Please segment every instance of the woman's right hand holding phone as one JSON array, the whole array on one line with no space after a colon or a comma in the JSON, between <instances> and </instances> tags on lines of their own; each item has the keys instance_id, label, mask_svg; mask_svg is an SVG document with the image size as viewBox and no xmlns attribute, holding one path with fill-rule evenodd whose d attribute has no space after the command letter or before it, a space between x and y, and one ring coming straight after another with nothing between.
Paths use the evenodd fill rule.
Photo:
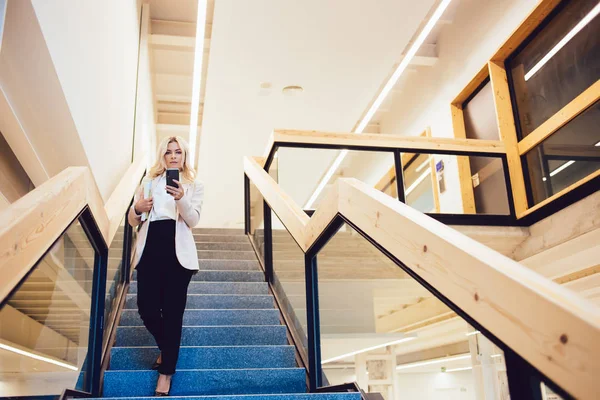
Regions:
<instances>
[{"instance_id":1,"label":"woman's right hand holding phone","mask_svg":"<svg viewBox=\"0 0 600 400\"><path fill-rule=\"evenodd\" d=\"M141 214L145 212L149 212L152 208L153 204L153 200L152 198L148 198L148 199L144 198L143 194L142 192L141 197L138 201L134 206L136 213Z\"/></svg>"}]
</instances>

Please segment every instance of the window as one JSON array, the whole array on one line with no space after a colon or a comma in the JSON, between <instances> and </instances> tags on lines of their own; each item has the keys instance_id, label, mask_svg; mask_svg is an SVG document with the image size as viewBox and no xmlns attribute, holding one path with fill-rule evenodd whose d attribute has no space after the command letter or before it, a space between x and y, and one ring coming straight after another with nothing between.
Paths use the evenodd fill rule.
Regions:
<instances>
[{"instance_id":1,"label":"window","mask_svg":"<svg viewBox=\"0 0 600 400\"><path fill-rule=\"evenodd\" d=\"M571 0L562 3L518 50L506 62L507 71L511 79L517 117L516 121L520 132L521 139L527 136L600 78L600 19L597 15L600 8L599 0Z\"/></svg>"}]
</instances>

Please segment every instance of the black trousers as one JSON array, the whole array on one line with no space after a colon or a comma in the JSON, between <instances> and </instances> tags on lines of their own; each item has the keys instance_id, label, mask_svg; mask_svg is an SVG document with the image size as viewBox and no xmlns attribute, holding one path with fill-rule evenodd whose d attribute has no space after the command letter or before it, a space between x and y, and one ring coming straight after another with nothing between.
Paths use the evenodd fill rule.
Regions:
<instances>
[{"instance_id":1,"label":"black trousers","mask_svg":"<svg viewBox=\"0 0 600 400\"><path fill-rule=\"evenodd\" d=\"M170 375L174 374L177 362L181 341L183 318L187 297L187 289L194 271L184 268L177 259L175 249L175 220L170 220L151 221L142 257L137 267L138 292L137 299L138 311L145 326L153 336L162 354L162 361L158 370L160 374Z\"/></svg>"}]
</instances>

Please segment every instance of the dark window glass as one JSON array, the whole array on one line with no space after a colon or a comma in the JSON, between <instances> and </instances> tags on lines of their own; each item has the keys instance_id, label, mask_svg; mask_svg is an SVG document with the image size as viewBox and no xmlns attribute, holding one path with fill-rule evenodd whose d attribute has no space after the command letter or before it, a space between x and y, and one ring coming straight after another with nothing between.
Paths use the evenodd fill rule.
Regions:
<instances>
[{"instance_id":1,"label":"dark window glass","mask_svg":"<svg viewBox=\"0 0 600 400\"><path fill-rule=\"evenodd\" d=\"M538 203L596 171L600 168L600 101L596 103L530 151L526 155L534 203Z\"/></svg>"},{"instance_id":2,"label":"dark window glass","mask_svg":"<svg viewBox=\"0 0 600 400\"><path fill-rule=\"evenodd\" d=\"M598 0L571 0L559 8L553 17L546 23L540 29L527 44L507 61L507 70L511 77L518 114L517 123L520 127L521 137L525 137L600 78L600 17L596 16L579 31L552 56L548 58L552 51L586 16L590 17L598 4Z\"/></svg>"}]
</instances>

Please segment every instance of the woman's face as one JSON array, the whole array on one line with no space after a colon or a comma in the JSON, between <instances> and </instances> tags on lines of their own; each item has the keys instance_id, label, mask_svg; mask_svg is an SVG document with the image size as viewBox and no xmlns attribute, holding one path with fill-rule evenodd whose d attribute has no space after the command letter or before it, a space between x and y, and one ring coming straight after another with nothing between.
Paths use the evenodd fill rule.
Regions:
<instances>
[{"instance_id":1,"label":"woman's face","mask_svg":"<svg viewBox=\"0 0 600 400\"><path fill-rule=\"evenodd\" d=\"M183 167L183 151L179 146L177 142L172 142L168 144L166 153L164 157L166 164L168 168L177 168L181 170Z\"/></svg>"}]
</instances>

